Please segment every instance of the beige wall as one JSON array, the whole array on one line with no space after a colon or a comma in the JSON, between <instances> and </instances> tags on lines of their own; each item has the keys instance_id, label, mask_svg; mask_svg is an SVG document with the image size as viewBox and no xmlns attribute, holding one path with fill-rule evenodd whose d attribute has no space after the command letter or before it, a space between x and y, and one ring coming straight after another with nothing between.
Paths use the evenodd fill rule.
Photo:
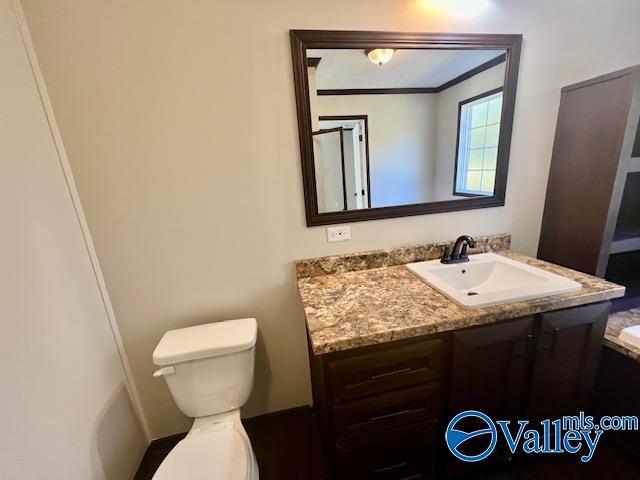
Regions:
<instances>
[{"instance_id":1,"label":"beige wall","mask_svg":"<svg viewBox=\"0 0 640 480\"><path fill-rule=\"evenodd\" d=\"M438 96L431 94L395 94L393 95L352 95L318 96L316 102L317 113L321 116L344 115L368 115L371 195L372 207L380 207L428 202L433 200L434 163L438 109Z\"/></svg>"},{"instance_id":2,"label":"beige wall","mask_svg":"<svg viewBox=\"0 0 640 480\"><path fill-rule=\"evenodd\" d=\"M416 0L229 1L24 0L27 15L138 385L155 437L187 429L188 423L176 409L162 380L152 379L151 353L164 330L224 318L256 316L260 326L255 392L245 411L248 416L310 402L303 317L296 289L292 262L299 258L450 238L460 234L513 233L513 248L530 254L536 251L561 85L640 62L640 3L636 0L536 0L493 0L487 12L472 20L430 16ZM351 242L326 244L324 229L305 227L296 118L288 30L293 28L524 33L524 38L506 202L506 207L353 224Z\"/></svg>"},{"instance_id":3,"label":"beige wall","mask_svg":"<svg viewBox=\"0 0 640 480\"><path fill-rule=\"evenodd\" d=\"M0 360L3 384L0 399L0 478L4 480L76 480L99 479L120 480L132 477L145 450L146 442L125 384L125 375L110 325L105 302L99 287L99 269L92 263L90 241L82 229L82 211L74 200L73 180L64 170L68 167L54 143L55 125L53 118L46 116L41 94L46 101L46 92L38 89L10 0L0 0L0 197L0 217L2 221L0 240Z\"/></svg>"}]
</instances>

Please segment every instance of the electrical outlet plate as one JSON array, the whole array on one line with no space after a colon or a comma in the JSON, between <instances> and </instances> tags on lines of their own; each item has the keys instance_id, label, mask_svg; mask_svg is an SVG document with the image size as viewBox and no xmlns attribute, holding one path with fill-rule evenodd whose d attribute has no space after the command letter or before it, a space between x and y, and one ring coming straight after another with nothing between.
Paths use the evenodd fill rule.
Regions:
<instances>
[{"instance_id":1,"label":"electrical outlet plate","mask_svg":"<svg viewBox=\"0 0 640 480\"><path fill-rule=\"evenodd\" d=\"M351 239L350 226L340 226L338 227L331 227L327 228L327 242L336 242L349 240Z\"/></svg>"}]
</instances>

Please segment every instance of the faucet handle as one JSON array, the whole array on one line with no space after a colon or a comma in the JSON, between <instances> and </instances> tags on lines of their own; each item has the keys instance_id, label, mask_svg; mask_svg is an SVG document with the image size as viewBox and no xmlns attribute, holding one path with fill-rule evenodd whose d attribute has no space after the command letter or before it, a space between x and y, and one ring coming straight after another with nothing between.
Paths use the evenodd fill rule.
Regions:
<instances>
[{"instance_id":1,"label":"faucet handle","mask_svg":"<svg viewBox=\"0 0 640 480\"><path fill-rule=\"evenodd\" d=\"M448 263L448 262L451 258L452 248L448 246L445 246L443 255L441 259L441 263Z\"/></svg>"}]
</instances>

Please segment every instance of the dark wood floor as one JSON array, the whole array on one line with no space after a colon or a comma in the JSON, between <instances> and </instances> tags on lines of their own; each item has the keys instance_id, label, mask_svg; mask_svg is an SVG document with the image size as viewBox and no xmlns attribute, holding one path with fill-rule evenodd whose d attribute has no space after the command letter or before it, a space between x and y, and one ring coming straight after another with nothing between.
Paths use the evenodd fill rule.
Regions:
<instances>
[{"instance_id":1,"label":"dark wood floor","mask_svg":"<svg viewBox=\"0 0 640 480\"><path fill-rule=\"evenodd\" d=\"M251 441L252 447L258 461L261 480L277 479L290 480L302 479L307 480L326 479L320 453L320 442L315 419L309 406L242 420ZM168 453L186 434L181 434L154 441L147 450L134 480L150 480L158 467Z\"/></svg>"},{"instance_id":2,"label":"dark wood floor","mask_svg":"<svg viewBox=\"0 0 640 480\"><path fill-rule=\"evenodd\" d=\"M261 480L326 480L320 452L320 444L314 416L310 408L301 408L244 420L243 422L249 435L258 461ZM601 442L592 460L588 463L584 464L572 456L566 455L519 459L509 464L457 478L475 480L640 480L640 464L636 463ZM152 442L144 457L134 480L149 480L164 458L177 442L183 438L184 434Z\"/></svg>"}]
</instances>

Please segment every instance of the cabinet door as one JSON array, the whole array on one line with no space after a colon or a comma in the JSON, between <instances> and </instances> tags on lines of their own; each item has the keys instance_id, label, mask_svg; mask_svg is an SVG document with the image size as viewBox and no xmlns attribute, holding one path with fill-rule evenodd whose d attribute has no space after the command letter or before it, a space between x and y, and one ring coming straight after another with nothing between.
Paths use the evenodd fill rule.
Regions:
<instances>
[{"instance_id":1,"label":"cabinet door","mask_svg":"<svg viewBox=\"0 0 640 480\"><path fill-rule=\"evenodd\" d=\"M640 417L640 381L640 364L633 359L605 346L603 349L598 371L594 394L594 404L592 413L599 417L606 415L632 415ZM640 431L635 430L627 431L610 431L605 434L607 443L614 446L625 454L631 456L640 464Z\"/></svg>"},{"instance_id":2,"label":"cabinet door","mask_svg":"<svg viewBox=\"0 0 640 480\"><path fill-rule=\"evenodd\" d=\"M595 381L603 337L610 308L610 302L583 306L541 314L542 318L529 404L529 415L535 419L548 418L574 414L588 407Z\"/></svg>"},{"instance_id":3,"label":"cabinet door","mask_svg":"<svg viewBox=\"0 0 640 480\"><path fill-rule=\"evenodd\" d=\"M527 381L531 373L531 361L534 351L534 319L530 316L513 321L478 327L454 333L454 355L452 371L448 418L446 423L457 414L466 410L479 410L493 419L509 419L516 420L522 413L525 407ZM503 441L499 441L493 454L485 460L475 463L464 463L447 452L446 463L447 475L456 475L491 464L503 461L511 455ZM482 438L466 441L465 450L467 454L480 453L486 447ZM466 431L473 431L487 426L471 418L467 418L456 425Z\"/></svg>"},{"instance_id":4,"label":"cabinet door","mask_svg":"<svg viewBox=\"0 0 640 480\"><path fill-rule=\"evenodd\" d=\"M454 350L449 407L449 417L468 409L481 411L491 417L512 415L521 413L524 406L525 392L533 342L534 321L532 317L526 317L513 321L478 327L454 333Z\"/></svg>"}]
</instances>

